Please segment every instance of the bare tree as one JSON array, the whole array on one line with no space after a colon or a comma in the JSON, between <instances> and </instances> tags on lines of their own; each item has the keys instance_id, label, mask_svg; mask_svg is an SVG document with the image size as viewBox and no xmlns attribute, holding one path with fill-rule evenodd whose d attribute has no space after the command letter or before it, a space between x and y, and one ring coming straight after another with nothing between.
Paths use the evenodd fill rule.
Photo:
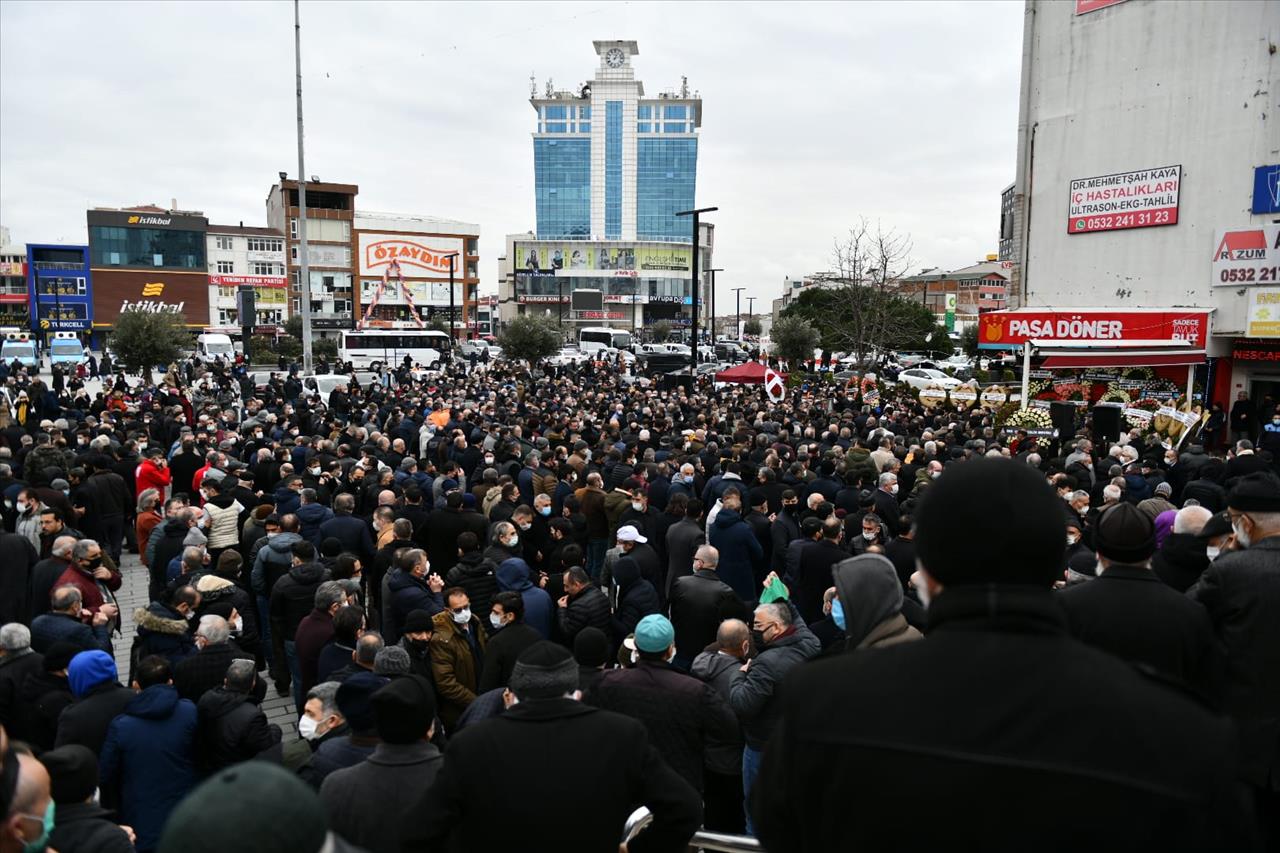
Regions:
<instances>
[{"instance_id":1,"label":"bare tree","mask_svg":"<svg viewBox=\"0 0 1280 853\"><path fill-rule=\"evenodd\" d=\"M893 293L897 281L906 275L910 268L912 245L911 237L891 228L887 230L878 221L873 227L864 216L848 232L845 238L836 240L833 252L833 270L816 277L839 292L838 310L824 319L823 338L839 342L841 349L852 352L861 363L872 352L896 347L909 338L897 321Z\"/></svg>"}]
</instances>

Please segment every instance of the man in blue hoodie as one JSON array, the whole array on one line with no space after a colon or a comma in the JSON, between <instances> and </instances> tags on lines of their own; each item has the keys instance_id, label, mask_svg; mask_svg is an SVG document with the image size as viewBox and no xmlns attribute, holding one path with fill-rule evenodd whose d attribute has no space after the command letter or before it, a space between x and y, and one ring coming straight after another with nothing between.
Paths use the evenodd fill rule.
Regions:
<instances>
[{"instance_id":1,"label":"man in blue hoodie","mask_svg":"<svg viewBox=\"0 0 1280 853\"><path fill-rule=\"evenodd\" d=\"M309 541L318 549L321 543L320 525L334 517L334 511L319 501L316 489L304 488L300 494L301 502L296 512L301 524L300 534L304 540Z\"/></svg>"},{"instance_id":2,"label":"man in blue hoodie","mask_svg":"<svg viewBox=\"0 0 1280 853\"><path fill-rule=\"evenodd\" d=\"M141 853L154 850L170 813L198 781L193 759L197 717L196 706L189 700L180 698L172 684L170 663L162 656L150 656L139 662L132 686L137 694L110 726L101 755L99 774L105 800L119 803L122 822L133 827L137 836L136 849Z\"/></svg>"},{"instance_id":3,"label":"man in blue hoodie","mask_svg":"<svg viewBox=\"0 0 1280 853\"><path fill-rule=\"evenodd\" d=\"M495 573L499 591L510 591L520 593L525 607L523 622L537 631L543 639L549 639L555 612L549 593L531 583L532 571L524 559L512 558L502 562Z\"/></svg>"}]
</instances>

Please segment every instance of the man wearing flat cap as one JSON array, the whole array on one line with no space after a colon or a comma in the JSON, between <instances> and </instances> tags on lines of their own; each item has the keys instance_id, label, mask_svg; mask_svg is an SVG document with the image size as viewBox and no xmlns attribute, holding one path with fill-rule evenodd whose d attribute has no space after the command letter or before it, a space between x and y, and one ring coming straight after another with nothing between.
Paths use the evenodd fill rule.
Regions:
<instances>
[{"instance_id":1,"label":"man wearing flat cap","mask_svg":"<svg viewBox=\"0 0 1280 853\"><path fill-rule=\"evenodd\" d=\"M696 791L661 758L640 721L580 703L579 667L567 648L542 640L520 654L504 698L508 707L504 713L467 727L452 738L434 785L403 815L400 850L409 853L440 850L490 851L512 848L580 853L617 851L625 820L638 806L646 806L654 816L653 822L628 844L629 853L683 849L702 819L701 801ZM572 782L558 797L533 796L553 778Z\"/></svg>"},{"instance_id":2,"label":"man wearing flat cap","mask_svg":"<svg viewBox=\"0 0 1280 853\"><path fill-rule=\"evenodd\" d=\"M1208 701L1215 699L1222 667L1222 657L1205 610L1160 580L1150 568L1150 560L1155 551L1155 530L1153 520L1134 504L1122 503L1103 511L1093 529L1098 562L1096 579L1061 590L1056 597L1066 613L1070 633L1083 642L1137 664L1145 664L1191 688Z\"/></svg>"},{"instance_id":3,"label":"man wearing flat cap","mask_svg":"<svg viewBox=\"0 0 1280 853\"><path fill-rule=\"evenodd\" d=\"M1228 658L1227 681L1223 695L1222 709L1236 720L1240 737L1241 774L1257 790L1259 818L1270 821L1271 843L1280 843L1280 710L1280 479L1269 473L1257 473L1239 479L1229 495L1227 513L1233 529L1236 550L1219 555L1187 594L1205 607Z\"/></svg>"},{"instance_id":4,"label":"man wearing flat cap","mask_svg":"<svg viewBox=\"0 0 1280 853\"><path fill-rule=\"evenodd\" d=\"M1254 850L1254 821L1237 780L1232 726L1165 680L1071 638L1051 586L1061 575L1064 552L1061 500L1032 466L985 457L953 466L930 487L915 516L918 589L929 610L926 640L813 661L791 673L781 701L782 710L751 794L757 835L765 850L808 851L902 849L1075 851L1081 849ZM1089 791L1087 816L1062 806L1081 791Z\"/></svg>"}]
</instances>

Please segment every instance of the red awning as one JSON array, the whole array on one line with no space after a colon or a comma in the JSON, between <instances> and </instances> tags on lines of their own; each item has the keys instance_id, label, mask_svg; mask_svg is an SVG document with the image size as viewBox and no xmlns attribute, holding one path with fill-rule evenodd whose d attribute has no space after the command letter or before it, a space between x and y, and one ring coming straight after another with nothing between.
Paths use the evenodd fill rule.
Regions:
<instances>
[{"instance_id":1,"label":"red awning","mask_svg":"<svg viewBox=\"0 0 1280 853\"><path fill-rule=\"evenodd\" d=\"M1120 350L1092 350L1084 352L1056 352L1046 357L1040 367L1047 369L1177 366L1202 364L1206 360L1204 351L1180 351L1152 353L1138 353Z\"/></svg>"}]
</instances>

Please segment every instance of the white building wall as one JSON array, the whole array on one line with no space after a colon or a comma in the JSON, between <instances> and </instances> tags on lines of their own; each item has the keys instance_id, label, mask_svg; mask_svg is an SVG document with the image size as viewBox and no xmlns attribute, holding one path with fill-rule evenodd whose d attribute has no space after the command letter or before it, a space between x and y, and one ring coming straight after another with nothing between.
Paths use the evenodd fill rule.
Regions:
<instances>
[{"instance_id":1,"label":"white building wall","mask_svg":"<svg viewBox=\"0 0 1280 853\"><path fill-rule=\"evenodd\" d=\"M1022 253L1023 305L1063 308L1193 306L1217 308L1211 324L1215 335L1239 334L1244 325L1244 290L1211 286L1211 262L1220 229L1263 223L1267 218L1250 215L1254 167L1276 162L1280 152L1280 89L1274 45L1280 42L1280 3L1275 0L1185 0L1181 2L1131 0L1084 15L1074 15L1075 3L1028 0L1027 12L1035 17L1023 60L1030 63L1026 110L1030 131L1019 157L1030 157L1029 234ZM1068 185L1072 179L1181 164L1179 219L1177 225L1068 235ZM1221 337L1209 354L1220 355L1226 344Z\"/></svg>"}]
</instances>

